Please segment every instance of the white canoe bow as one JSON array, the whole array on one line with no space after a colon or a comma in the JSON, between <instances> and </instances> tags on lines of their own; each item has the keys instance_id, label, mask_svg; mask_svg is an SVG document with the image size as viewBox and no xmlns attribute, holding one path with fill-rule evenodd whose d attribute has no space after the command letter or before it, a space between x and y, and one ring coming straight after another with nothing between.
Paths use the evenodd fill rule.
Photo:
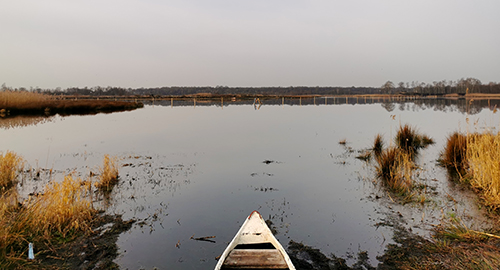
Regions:
<instances>
[{"instance_id":1,"label":"white canoe bow","mask_svg":"<svg viewBox=\"0 0 500 270\"><path fill-rule=\"evenodd\" d=\"M284 269L295 270L295 268L286 252L282 246L273 235L259 212L253 211L245 221L236 235L224 251L216 265L215 270L233 269Z\"/></svg>"}]
</instances>

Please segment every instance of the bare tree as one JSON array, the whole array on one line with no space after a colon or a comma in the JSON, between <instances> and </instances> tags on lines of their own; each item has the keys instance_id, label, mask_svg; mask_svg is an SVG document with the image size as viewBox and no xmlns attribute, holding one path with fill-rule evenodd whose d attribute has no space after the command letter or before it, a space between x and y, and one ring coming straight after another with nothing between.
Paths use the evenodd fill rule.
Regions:
<instances>
[{"instance_id":1,"label":"bare tree","mask_svg":"<svg viewBox=\"0 0 500 270\"><path fill-rule=\"evenodd\" d=\"M395 87L394 83L392 81L388 81L384 84L383 84L381 88L383 94L384 93L391 93Z\"/></svg>"}]
</instances>

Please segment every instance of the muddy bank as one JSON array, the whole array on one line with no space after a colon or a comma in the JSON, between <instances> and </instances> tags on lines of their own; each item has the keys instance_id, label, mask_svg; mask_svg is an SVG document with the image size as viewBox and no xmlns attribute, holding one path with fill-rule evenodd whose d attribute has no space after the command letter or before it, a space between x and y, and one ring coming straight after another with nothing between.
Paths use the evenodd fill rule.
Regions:
<instances>
[{"instance_id":1,"label":"muddy bank","mask_svg":"<svg viewBox=\"0 0 500 270\"><path fill-rule=\"evenodd\" d=\"M292 240L289 243L287 251L296 269L309 270L347 270L376 269L370 265L367 253L362 251L358 253L358 258L356 263L350 267L346 264L346 260L342 258L333 255L328 256L324 254L319 250Z\"/></svg>"},{"instance_id":2,"label":"muddy bank","mask_svg":"<svg viewBox=\"0 0 500 270\"><path fill-rule=\"evenodd\" d=\"M423 237L406 229L397 218L391 218L385 226L393 227L394 231L393 239L395 243L387 246L383 255L376 257L379 262L375 267L370 261L366 252L361 250L358 254L356 262L350 266L346 264L346 260L333 254L325 255L320 250L291 240L288 246L288 252L292 261L297 269L318 270L358 270L379 269L383 270L412 269L416 270L435 269L500 269L500 242L499 231L491 231L491 233L476 232L453 222L446 222L436 226L430 238Z\"/></svg>"},{"instance_id":3,"label":"muddy bank","mask_svg":"<svg viewBox=\"0 0 500 270\"><path fill-rule=\"evenodd\" d=\"M20 262L20 265L12 265L12 269L80 269L84 270L89 269L119 269L119 266L113 261L118 254L118 248L116 244L117 239L120 234L130 229L135 221L133 220L123 221L121 216L102 215L96 222L93 231L90 235L86 235L80 236L73 241L56 245L48 244L43 247L34 247L35 256L35 260Z\"/></svg>"}]
</instances>

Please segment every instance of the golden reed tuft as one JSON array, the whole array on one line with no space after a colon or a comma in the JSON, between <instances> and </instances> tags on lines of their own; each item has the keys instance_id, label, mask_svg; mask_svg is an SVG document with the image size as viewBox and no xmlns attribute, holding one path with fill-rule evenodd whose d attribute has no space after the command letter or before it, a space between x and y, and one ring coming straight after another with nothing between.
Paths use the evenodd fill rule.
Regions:
<instances>
[{"instance_id":1,"label":"golden reed tuft","mask_svg":"<svg viewBox=\"0 0 500 270\"><path fill-rule=\"evenodd\" d=\"M110 192L117 183L119 174L118 170L117 157L110 157L109 155L105 155L103 161L103 166L99 168L100 174L98 182L95 183L95 185L98 189L106 192Z\"/></svg>"},{"instance_id":2,"label":"golden reed tuft","mask_svg":"<svg viewBox=\"0 0 500 270\"><path fill-rule=\"evenodd\" d=\"M383 184L388 187L392 191L401 194L407 194L413 189L413 182L412 178L415 169L415 165L410 154L396 147L391 147L382 151L380 155L375 157L377 163L375 167L378 178L382 180Z\"/></svg>"},{"instance_id":3,"label":"golden reed tuft","mask_svg":"<svg viewBox=\"0 0 500 270\"><path fill-rule=\"evenodd\" d=\"M16 182L17 176L24 166L23 159L14 153L9 151L4 154L0 152L0 192L6 191L14 186Z\"/></svg>"}]
</instances>

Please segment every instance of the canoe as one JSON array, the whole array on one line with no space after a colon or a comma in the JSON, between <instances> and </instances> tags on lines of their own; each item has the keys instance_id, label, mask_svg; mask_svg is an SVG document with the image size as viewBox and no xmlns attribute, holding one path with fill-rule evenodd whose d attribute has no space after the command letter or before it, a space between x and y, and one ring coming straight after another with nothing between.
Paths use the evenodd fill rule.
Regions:
<instances>
[{"instance_id":1,"label":"canoe","mask_svg":"<svg viewBox=\"0 0 500 270\"><path fill-rule=\"evenodd\" d=\"M233 269L284 269L295 270L295 268L286 252L282 246L273 235L259 212L253 211L245 221L233 239L224 251L216 265L215 270Z\"/></svg>"}]
</instances>

